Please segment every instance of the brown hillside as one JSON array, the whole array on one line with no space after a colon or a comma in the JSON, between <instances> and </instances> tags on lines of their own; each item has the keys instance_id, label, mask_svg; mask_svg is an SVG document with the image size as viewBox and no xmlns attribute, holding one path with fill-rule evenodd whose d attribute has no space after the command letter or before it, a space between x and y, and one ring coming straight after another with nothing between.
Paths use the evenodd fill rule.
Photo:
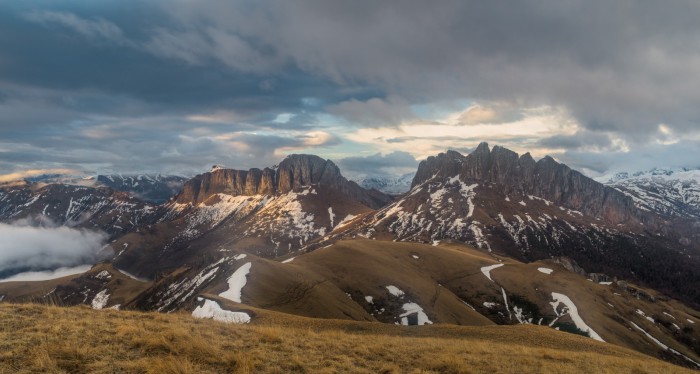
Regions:
<instances>
[{"instance_id":1,"label":"brown hillside","mask_svg":"<svg viewBox=\"0 0 700 374\"><path fill-rule=\"evenodd\" d=\"M600 373L680 373L692 372L624 348L536 326L467 327L438 325L421 328L392 326L383 324L311 319L258 310L256 321L248 325L228 325L207 320L196 320L183 313L165 314L106 310L93 311L83 307L60 308L37 305L1 304L0 309L0 372L24 373L37 372L58 373L67 372L204 373L299 372L329 373L336 372L376 373L518 373L541 372Z\"/></svg>"}]
</instances>

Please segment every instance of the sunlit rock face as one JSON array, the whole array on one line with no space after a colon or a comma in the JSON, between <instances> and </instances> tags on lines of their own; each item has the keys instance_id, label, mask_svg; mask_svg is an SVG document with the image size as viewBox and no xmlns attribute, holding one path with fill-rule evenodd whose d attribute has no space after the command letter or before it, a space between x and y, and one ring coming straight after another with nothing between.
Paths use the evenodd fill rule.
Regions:
<instances>
[{"instance_id":1,"label":"sunlit rock face","mask_svg":"<svg viewBox=\"0 0 700 374\"><path fill-rule=\"evenodd\" d=\"M281 162L276 168L252 169L248 171L218 168L210 172L199 175L185 183L182 194L177 197L178 203L188 203L199 204L211 196L220 193L236 196L243 195L247 196L262 195L284 194L293 191L298 191L303 187L313 185L319 185L336 191L357 200L371 208L377 208L389 202L391 198L377 191L367 191L342 176L339 169L332 161L311 155L290 155Z\"/></svg>"}]
</instances>

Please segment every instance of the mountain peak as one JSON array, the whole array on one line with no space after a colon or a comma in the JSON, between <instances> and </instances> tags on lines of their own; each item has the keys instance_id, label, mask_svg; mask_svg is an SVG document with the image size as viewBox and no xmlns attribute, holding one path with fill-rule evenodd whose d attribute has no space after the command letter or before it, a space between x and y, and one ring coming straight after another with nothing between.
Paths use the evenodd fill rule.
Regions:
<instances>
[{"instance_id":1,"label":"mountain peak","mask_svg":"<svg viewBox=\"0 0 700 374\"><path fill-rule=\"evenodd\" d=\"M279 165L277 172L278 190L282 193L297 189L303 186L320 183L324 183L325 185L336 186L348 181L340 174L339 168L333 162L314 155L300 154L293 154L286 157Z\"/></svg>"},{"instance_id":2,"label":"mountain peak","mask_svg":"<svg viewBox=\"0 0 700 374\"><path fill-rule=\"evenodd\" d=\"M527 152L520 156L520 160L523 162L530 162L534 163L535 162L533 158L529 152Z\"/></svg>"},{"instance_id":3,"label":"mountain peak","mask_svg":"<svg viewBox=\"0 0 700 374\"><path fill-rule=\"evenodd\" d=\"M481 154L481 153L485 154L489 154L490 152L489 146L487 142L481 142L477 147L471 154Z\"/></svg>"},{"instance_id":4,"label":"mountain peak","mask_svg":"<svg viewBox=\"0 0 700 374\"><path fill-rule=\"evenodd\" d=\"M517 153L497 145L490 151L487 143L482 142L470 155L462 156L455 152L442 153L437 156L428 158L420 163L411 187L419 185L433 179L437 181L459 176L461 181L492 184L504 194L531 195L540 197L605 220L609 222L619 223L643 219L636 210L631 199L620 192L605 186L562 164L547 156L536 162L528 152L519 157Z\"/></svg>"},{"instance_id":5,"label":"mountain peak","mask_svg":"<svg viewBox=\"0 0 700 374\"><path fill-rule=\"evenodd\" d=\"M357 200L371 208L377 208L389 202L391 198L379 192L375 193L370 193L342 176L338 167L333 162L314 155L302 154L293 154L288 156L274 168L252 168L248 170L222 169L214 169L210 172L198 175L186 182L183 191L177 198L178 203L188 203L199 204L206 200L213 195L221 193L236 196L242 195L246 196L283 194L293 191L298 191L305 187L312 185L317 185L334 190L346 196Z\"/></svg>"}]
</instances>

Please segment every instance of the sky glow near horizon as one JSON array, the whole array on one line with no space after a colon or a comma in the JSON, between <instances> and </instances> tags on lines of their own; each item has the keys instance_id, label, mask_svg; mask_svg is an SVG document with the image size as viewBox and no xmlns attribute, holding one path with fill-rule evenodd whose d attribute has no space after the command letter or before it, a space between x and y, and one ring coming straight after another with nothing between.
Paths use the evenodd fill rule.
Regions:
<instances>
[{"instance_id":1,"label":"sky glow near horizon","mask_svg":"<svg viewBox=\"0 0 700 374\"><path fill-rule=\"evenodd\" d=\"M345 175L398 174L415 169L419 160L452 149L467 154L482 141L539 157L549 155L591 176L622 170L642 170L654 167L700 167L700 77L700 7L693 1L658 3L579 1L500 5L482 1L404 2L401 7L369 1L155 1L142 2L34 1L0 3L0 83L0 181L52 171L63 173L159 173L189 175L206 171L213 163L235 168L272 166L289 153L313 153L337 162Z\"/></svg>"}]
</instances>

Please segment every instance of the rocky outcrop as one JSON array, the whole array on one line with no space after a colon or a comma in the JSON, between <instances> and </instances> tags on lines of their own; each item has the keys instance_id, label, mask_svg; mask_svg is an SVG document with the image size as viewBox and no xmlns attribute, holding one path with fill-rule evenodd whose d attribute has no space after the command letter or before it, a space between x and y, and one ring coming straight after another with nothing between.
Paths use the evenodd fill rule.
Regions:
<instances>
[{"instance_id":1,"label":"rocky outcrop","mask_svg":"<svg viewBox=\"0 0 700 374\"><path fill-rule=\"evenodd\" d=\"M591 179L548 156L536 161L527 153L521 156L510 150L497 146L490 150L487 143L481 143L471 154L464 156L452 150L429 158L420 163L415 177L412 183L412 188L436 176L443 178L459 176L462 181L494 184L497 189L506 194L531 195L546 199L562 206L579 211L587 215L599 218L613 224L633 222L655 225L655 218L638 210L635 206L631 198L616 190Z\"/></svg>"},{"instance_id":2,"label":"rocky outcrop","mask_svg":"<svg viewBox=\"0 0 700 374\"><path fill-rule=\"evenodd\" d=\"M210 172L199 175L186 182L183 188L183 192L177 198L177 203L188 203L199 204L214 194L221 193L232 195L266 195L281 194L300 190L303 186L315 185L333 190L349 198L356 200L369 207L375 209L384 205L391 201L391 197L378 191L366 190L362 188L354 182L348 180L342 176L339 169L332 161L311 155L295 155L287 156L276 168L252 169L246 171L220 168L216 168Z\"/></svg>"}]
</instances>

